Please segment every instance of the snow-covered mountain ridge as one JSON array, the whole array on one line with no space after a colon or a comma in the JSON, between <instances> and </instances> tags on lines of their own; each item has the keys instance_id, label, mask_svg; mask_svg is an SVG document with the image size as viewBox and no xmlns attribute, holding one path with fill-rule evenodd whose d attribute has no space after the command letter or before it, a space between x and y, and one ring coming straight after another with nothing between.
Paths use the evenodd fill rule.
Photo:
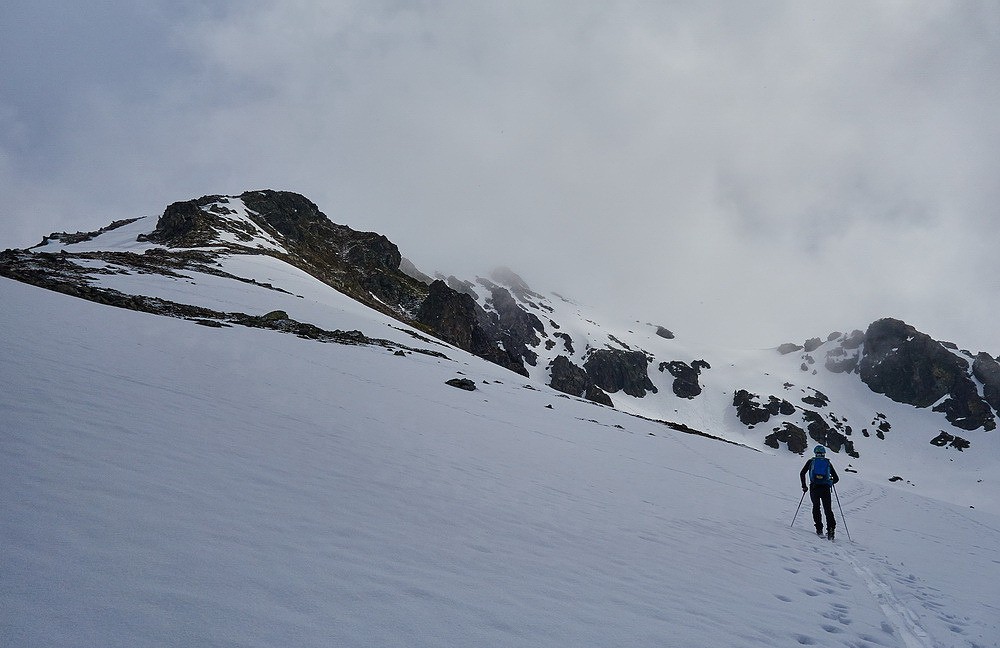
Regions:
<instances>
[{"instance_id":1,"label":"snow-covered mountain ridge","mask_svg":"<svg viewBox=\"0 0 1000 648\"><path fill-rule=\"evenodd\" d=\"M344 230L334 258L287 251L310 245L308 236L277 230L239 198L211 198L200 207L234 210L187 246L167 246L151 217L124 223L93 236L57 236L35 250L3 252L0 286L0 493L0 646L622 646L996 646L1000 524L997 507L995 432L973 430L968 450L930 445L929 427L947 428L946 413L904 404L872 391L857 375L817 366L851 335L786 353L698 346L646 323L605 324L571 300L535 293L508 275L468 283L476 297L439 282L402 281L419 299L399 311L391 267L375 281L351 275L356 264L396 258L376 235L359 238ZM806 502L796 517L800 455L763 442L778 424L802 425L806 410L845 420L858 457L832 454L840 474L837 542L815 538ZM647 358L644 395L627 371L610 408L549 387L559 356L586 370L588 348ZM523 358L525 376L442 340L447 335L464 344L506 321L510 301L542 323L537 345L513 346L519 329L510 324L504 358ZM738 386L762 407L735 407ZM733 440L737 446L684 432L685 428ZM471 381L474 392L447 385L455 377ZM583 379L606 381L599 363Z\"/></svg>"},{"instance_id":2,"label":"snow-covered mountain ridge","mask_svg":"<svg viewBox=\"0 0 1000 648\"><path fill-rule=\"evenodd\" d=\"M504 269L472 281L441 275L435 280L414 268L385 236L335 224L308 199L289 192L257 191L235 196L212 196L171 204L160 217L120 221L91 233L53 233L31 250L6 250L0 258L0 274L97 302L191 320L207 326L248 326L281 331L320 341L380 345L400 351L446 354L450 344L561 392L695 432L762 449L787 450L800 455L817 442L844 456L846 468L937 490L950 481L973 493L1000 452L994 429L1000 401L1000 363L987 352L975 354L935 341L899 320L885 319L858 330L762 350L742 351L679 340L662 324L631 322L608 324L568 297L536 292L514 272ZM385 315L393 334L346 327L300 306L306 301L284 275L303 273ZM215 286L241 291L248 285L256 288L254 304L220 301ZM925 460L940 467L933 485L920 473Z\"/></svg>"}]
</instances>

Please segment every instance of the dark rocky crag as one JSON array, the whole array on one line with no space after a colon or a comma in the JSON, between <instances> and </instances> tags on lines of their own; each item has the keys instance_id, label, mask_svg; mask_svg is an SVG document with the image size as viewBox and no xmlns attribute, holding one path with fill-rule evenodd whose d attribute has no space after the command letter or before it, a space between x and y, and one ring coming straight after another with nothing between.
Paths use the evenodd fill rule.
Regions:
<instances>
[{"instance_id":1,"label":"dark rocky crag","mask_svg":"<svg viewBox=\"0 0 1000 648\"><path fill-rule=\"evenodd\" d=\"M1000 362L985 352L981 352L975 356L972 368L972 373L984 386L984 399L996 412L1000 414Z\"/></svg>"},{"instance_id":2,"label":"dark rocky crag","mask_svg":"<svg viewBox=\"0 0 1000 648\"><path fill-rule=\"evenodd\" d=\"M808 442L805 431L800 427L789 422L785 422L781 426L774 428L771 434L767 435L764 440L765 445L775 449L779 449L781 444L785 443L789 451L800 455L804 453L808 446Z\"/></svg>"},{"instance_id":3,"label":"dark rocky crag","mask_svg":"<svg viewBox=\"0 0 1000 648\"><path fill-rule=\"evenodd\" d=\"M659 371L668 371L674 378L672 385L672 390L677 397L688 399L693 399L702 393L702 388L698 381L702 369L711 369L709 363L703 360L695 360L690 364L676 360L669 362L660 362Z\"/></svg>"},{"instance_id":4,"label":"dark rocky crag","mask_svg":"<svg viewBox=\"0 0 1000 648\"><path fill-rule=\"evenodd\" d=\"M441 280L435 280L429 288L427 296L418 308L414 321L422 325L445 341L522 375L529 375L523 361L524 356L518 344L503 334L498 324L476 302L469 294L457 292Z\"/></svg>"},{"instance_id":5,"label":"dark rocky crag","mask_svg":"<svg viewBox=\"0 0 1000 648\"><path fill-rule=\"evenodd\" d=\"M863 354L857 367L861 379L872 391L883 394L895 401L942 412L951 424L965 430L983 429L992 431L996 426L993 408L980 394L971 376L973 372L969 362L928 336L899 320L887 318L872 323L865 334ZM990 398L995 397L997 385L997 366L984 359L979 363L979 374L988 380Z\"/></svg>"},{"instance_id":6,"label":"dark rocky crag","mask_svg":"<svg viewBox=\"0 0 1000 648\"><path fill-rule=\"evenodd\" d=\"M780 415L787 416L795 414L797 408L788 401L772 395L768 397L768 401L765 405L759 402L759 396L743 389L735 390L733 402L738 419L746 426L750 427L766 422L772 417Z\"/></svg>"},{"instance_id":7,"label":"dark rocky crag","mask_svg":"<svg viewBox=\"0 0 1000 648\"><path fill-rule=\"evenodd\" d=\"M501 341L507 351L532 366L536 366L537 354L532 349L541 343L540 336L546 336L544 325L538 317L521 306L508 289L485 280L479 280L490 292L490 297L487 302L492 318L500 333ZM511 282L511 288L521 300L532 294L522 279L507 269L505 275Z\"/></svg>"},{"instance_id":8,"label":"dark rocky crag","mask_svg":"<svg viewBox=\"0 0 1000 648\"><path fill-rule=\"evenodd\" d=\"M643 397L648 392L656 393L657 389L650 380L647 371L649 360L643 351L628 351L617 349L599 349L591 351L584 365L584 369L596 385L606 392L613 393L620 391L635 397Z\"/></svg>"},{"instance_id":9,"label":"dark rocky crag","mask_svg":"<svg viewBox=\"0 0 1000 648\"><path fill-rule=\"evenodd\" d=\"M795 420L805 424L805 429L790 421L785 421L764 438L764 444L776 449L784 442L790 451L800 454L806 450L808 441L807 437L826 446L833 452L843 452L853 457L859 456L850 437L851 430L834 415L829 415L829 420L817 411L798 407L787 400L773 395L768 396L767 403L762 402L759 395L751 393L744 389L739 389L734 393L733 404L738 419L750 429L775 417L799 417ZM812 394L802 398L803 403L824 409L829 401L821 392L812 389Z\"/></svg>"},{"instance_id":10,"label":"dark rocky crag","mask_svg":"<svg viewBox=\"0 0 1000 648\"><path fill-rule=\"evenodd\" d=\"M613 401L605 391L595 384L594 380L586 370L576 365L566 355L558 355L550 365L550 386L559 391L573 396L582 397L597 403L613 407Z\"/></svg>"},{"instance_id":11,"label":"dark rocky crag","mask_svg":"<svg viewBox=\"0 0 1000 648\"><path fill-rule=\"evenodd\" d=\"M376 310L398 317L416 308L427 294L426 285L400 270L402 257L397 247L385 237L377 233L356 231L346 226L335 224L310 201L301 195L290 192L264 190L247 192L239 197L250 212L250 217L256 225L282 242L287 253L264 251L280 258ZM250 232L240 230L238 224L223 219L231 210L225 206L230 200L224 196L206 196L198 199L174 203L167 207L147 240L170 248L217 247L216 232L220 228L232 232L239 239L250 241ZM241 249L237 246L230 246L236 252L262 253L259 249Z\"/></svg>"},{"instance_id":12,"label":"dark rocky crag","mask_svg":"<svg viewBox=\"0 0 1000 648\"><path fill-rule=\"evenodd\" d=\"M872 323L865 332L855 330L848 334L831 333L824 342L818 337L798 343L784 343L776 349L782 356L800 352L801 370L816 373L814 354L826 349L824 368L833 373L856 374L868 388L895 401L942 413L951 424L961 429L990 431L996 428L995 415L1000 409L1000 361L986 353L971 354L950 343L936 341L901 320L886 318ZM832 411L822 412L788 404L795 411L795 419L781 423L764 439L767 445L776 448L785 443L792 452L804 451L808 439L824 444L834 451L858 457L852 438L853 428ZM765 404L759 397L744 390L736 390L733 403L738 419L751 428L779 414L788 415L789 411L780 411L782 400L772 395ZM870 423L874 434L866 427L860 431L863 436L884 440L892 427L884 414L878 413ZM801 404L822 409L835 407L827 396L812 388L805 388ZM943 432L931 442L935 445L964 449L970 446L969 440ZM793 386L785 383L786 390Z\"/></svg>"}]
</instances>

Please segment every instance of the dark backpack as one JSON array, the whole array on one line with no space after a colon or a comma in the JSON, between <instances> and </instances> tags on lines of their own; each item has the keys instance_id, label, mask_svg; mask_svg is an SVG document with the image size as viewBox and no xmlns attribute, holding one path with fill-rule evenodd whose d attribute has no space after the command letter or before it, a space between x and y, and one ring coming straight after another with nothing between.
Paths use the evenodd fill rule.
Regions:
<instances>
[{"instance_id":1,"label":"dark backpack","mask_svg":"<svg viewBox=\"0 0 1000 648\"><path fill-rule=\"evenodd\" d=\"M820 485L832 485L831 468L830 461L824 457L814 457L812 461L812 465L810 471L812 483Z\"/></svg>"}]
</instances>

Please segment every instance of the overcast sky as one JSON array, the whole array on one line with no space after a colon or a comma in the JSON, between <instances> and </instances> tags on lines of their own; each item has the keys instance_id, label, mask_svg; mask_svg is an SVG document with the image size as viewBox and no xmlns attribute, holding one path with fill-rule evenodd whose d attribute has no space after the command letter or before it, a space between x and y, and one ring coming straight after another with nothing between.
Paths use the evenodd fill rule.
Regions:
<instances>
[{"instance_id":1,"label":"overcast sky","mask_svg":"<svg viewBox=\"0 0 1000 648\"><path fill-rule=\"evenodd\" d=\"M864 326L883 315L901 318L933 336L998 355L997 315L1000 311L1000 4L988 1L732 2L201 0L3 0L0 14L0 248L30 246L52 231L97 228L119 218L160 214L168 202L262 188L294 190L312 199L335 222L386 234L421 270L469 277L508 264L538 290L556 290L580 301L690 337L712 336L727 345L761 347Z\"/></svg>"}]
</instances>

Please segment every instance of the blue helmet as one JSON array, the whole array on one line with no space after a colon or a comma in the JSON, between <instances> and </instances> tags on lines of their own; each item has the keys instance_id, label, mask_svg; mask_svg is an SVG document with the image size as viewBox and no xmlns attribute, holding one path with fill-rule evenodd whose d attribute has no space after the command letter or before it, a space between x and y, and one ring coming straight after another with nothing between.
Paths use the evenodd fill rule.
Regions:
<instances>
[{"instance_id":1,"label":"blue helmet","mask_svg":"<svg viewBox=\"0 0 1000 648\"><path fill-rule=\"evenodd\" d=\"M826 448L822 445L817 445L814 449L814 453L818 456L825 456L826 452Z\"/></svg>"}]
</instances>

